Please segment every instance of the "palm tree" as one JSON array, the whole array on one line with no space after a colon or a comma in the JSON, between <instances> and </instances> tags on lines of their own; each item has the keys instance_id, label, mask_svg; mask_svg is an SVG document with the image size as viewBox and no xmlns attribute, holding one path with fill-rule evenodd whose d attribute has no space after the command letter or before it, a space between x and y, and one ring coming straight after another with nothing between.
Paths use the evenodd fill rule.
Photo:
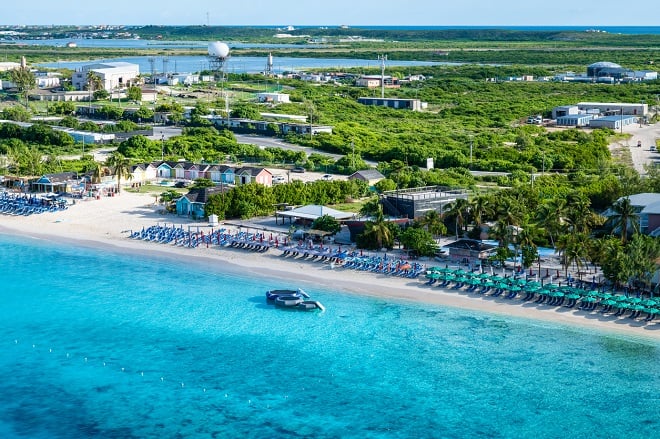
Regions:
<instances>
[{"instance_id":1,"label":"palm tree","mask_svg":"<svg viewBox=\"0 0 660 439\"><path fill-rule=\"evenodd\" d=\"M378 211L376 214L374 221L368 221L365 225L364 235L368 237L367 241L370 242L375 243L377 248L380 249L384 247L389 248L392 246L393 240L392 232L384 218L382 210L382 206L379 205Z\"/></svg>"},{"instance_id":2,"label":"palm tree","mask_svg":"<svg viewBox=\"0 0 660 439\"><path fill-rule=\"evenodd\" d=\"M480 227L482 225L486 218L492 217L494 211L491 197L487 195L480 195L472 199L470 206L470 211L476 227Z\"/></svg>"},{"instance_id":3,"label":"palm tree","mask_svg":"<svg viewBox=\"0 0 660 439\"><path fill-rule=\"evenodd\" d=\"M539 225L545 229L548 234L551 243L554 247L556 238L565 227L567 220L567 210L568 210L566 198L562 197L557 197L547 201L541 205L538 211L537 218Z\"/></svg>"},{"instance_id":4,"label":"palm tree","mask_svg":"<svg viewBox=\"0 0 660 439\"><path fill-rule=\"evenodd\" d=\"M434 236L442 235L447 233L447 229L443 222L440 214L435 210L431 210L426 212L426 213L418 222L421 226L426 228L426 230Z\"/></svg>"},{"instance_id":5,"label":"palm tree","mask_svg":"<svg viewBox=\"0 0 660 439\"><path fill-rule=\"evenodd\" d=\"M568 267L574 264L578 273L578 276L581 277L581 267L586 265L586 256L588 255L589 243L589 236L585 233L574 233L572 234L562 235L567 238L566 240L566 245L564 251L565 271L565 275L568 276Z\"/></svg>"},{"instance_id":6,"label":"palm tree","mask_svg":"<svg viewBox=\"0 0 660 439\"><path fill-rule=\"evenodd\" d=\"M454 219L455 223L456 234L456 238L458 241L458 229L460 228L462 232L467 221L470 205L467 199L460 198L449 204L449 209L446 213L447 216Z\"/></svg>"},{"instance_id":7,"label":"palm tree","mask_svg":"<svg viewBox=\"0 0 660 439\"><path fill-rule=\"evenodd\" d=\"M631 227L633 234L639 232L639 217L636 212L634 206L632 205L629 197L624 197L612 205L613 216L612 214L609 219L613 225L613 232L620 231L621 235L621 240L624 245L627 241L628 233Z\"/></svg>"},{"instance_id":8,"label":"palm tree","mask_svg":"<svg viewBox=\"0 0 660 439\"><path fill-rule=\"evenodd\" d=\"M129 160L120 153L116 151L106 160L106 165L113 170L113 174L117 179L117 193L121 192L121 178L131 179L132 177Z\"/></svg>"},{"instance_id":9,"label":"palm tree","mask_svg":"<svg viewBox=\"0 0 660 439\"><path fill-rule=\"evenodd\" d=\"M86 77L89 94L90 98L89 97L90 104L91 104L94 91L99 90L103 87L103 83L100 77L95 71L89 70Z\"/></svg>"},{"instance_id":10,"label":"palm tree","mask_svg":"<svg viewBox=\"0 0 660 439\"><path fill-rule=\"evenodd\" d=\"M21 67L14 69L9 72L11 80L16 86L18 90L20 95L25 98L25 107L28 108L28 95L31 89L35 87L36 83L34 74L25 66L21 66Z\"/></svg>"},{"instance_id":11,"label":"palm tree","mask_svg":"<svg viewBox=\"0 0 660 439\"><path fill-rule=\"evenodd\" d=\"M603 220L602 217L593 212L590 208L591 201L584 195L574 195L567 198L567 204L571 208L566 210L565 220L570 230L576 233L590 233L592 228L593 227L601 224Z\"/></svg>"}]
</instances>

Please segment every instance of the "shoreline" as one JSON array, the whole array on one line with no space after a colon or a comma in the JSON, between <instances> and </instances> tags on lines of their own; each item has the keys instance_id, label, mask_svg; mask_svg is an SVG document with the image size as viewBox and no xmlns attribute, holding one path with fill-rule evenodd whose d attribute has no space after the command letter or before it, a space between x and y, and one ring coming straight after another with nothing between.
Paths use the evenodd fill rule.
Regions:
<instances>
[{"instance_id":1,"label":"shoreline","mask_svg":"<svg viewBox=\"0 0 660 439\"><path fill-rule=\"evenodd\" d=\"M443 306L485 313L506 318L523 319L531 323L548 323L577 329L589 329L600 333L660 341L660 323L632 320L594 312L523 302L518 299L507 299L424 285L426 278L411 279L384 275L331 266L317 261L299 260L281 256L278 250L272 249L265 253L256 253L248 250L213 246L188 248L130 239L127 232L166 222L208 228L208 224L168 217L158 213L158 206L153 203L153 195L123 193L118 196L80 202L64 211L24 216L0 216L0 233L53 242L108 250L128 254L142 254L149 257L163 258L177 264L184 260L210 270L219 267L224 271L287 281L293 279L312 288L316 285L328 290L386 300L393 300Z\"/></svg>"}]
</instances>

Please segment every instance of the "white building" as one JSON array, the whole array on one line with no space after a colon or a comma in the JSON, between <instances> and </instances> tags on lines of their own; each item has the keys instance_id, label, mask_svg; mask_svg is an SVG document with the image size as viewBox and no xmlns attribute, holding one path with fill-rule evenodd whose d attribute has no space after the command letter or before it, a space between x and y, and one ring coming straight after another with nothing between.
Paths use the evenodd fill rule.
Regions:
<instances>
[{"instance_id":1,"label":"white building","mask_svg":"<svg viewBox=\"0 0 660 439\"><path fill-rule=\"evenodd\" d=\"M110 91L114 89L127 87L133 83L137 82L137 79L140 74L139 69L139 65L125 62L110 62L106 63L101 63L91 64L83 67L72 75L72 85L78 90L85 90L89 82L87 76L90 71L94 72L100 79L105 90Z\"/></svg>"},{"instance_id":2,"label":"white building","mask_svg":"<svg viewBox=\"0 0 660 439\"><path fill-rule=\"evenodd\" d=\"M600 113L607 115L618 115L647 116L648 112L648 104L642 103L609 103L587 102L576 103L580 111L585 112L596 109L600 111Z\"/></svg>"},{"instance_id":3,"label":"white building","mask_svg":"<svg viewBox=\"0 0 660 439\"><path fill-rule=\"evenodd\" d=\"M262 93L257 93L257 101L264 103L264 102L276 104L283 103L290 103L290 98L289 94L275 93L271 93L266 92Z\"/></svg>"},{"instance_id":4,"label":"white building","mask_svg":"<svg viewBox=\"0 0 660 439\"><path fill-rule=\"evenodd\" d=\"M0 62L0 71L7 71L19 68L21 65L20 63L12 62Z\"/></svg>"},{"instance_id":5,"label":"white building","mask_svg":"<svg viewBox=\"0 0 660 439\"><path fill-rule=\"evenodd\" d=\"M41 76L36 78L36 84L38 88L46 88L59 87L60 85L60 78L55 76Z\"/></svg>"}]
</instances>

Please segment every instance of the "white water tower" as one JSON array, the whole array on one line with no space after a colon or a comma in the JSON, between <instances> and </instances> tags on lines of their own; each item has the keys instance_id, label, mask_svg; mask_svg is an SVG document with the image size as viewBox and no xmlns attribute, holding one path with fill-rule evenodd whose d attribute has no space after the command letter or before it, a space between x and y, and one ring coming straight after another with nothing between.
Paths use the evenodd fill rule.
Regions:
<instances>
[{"instance_id":1,"label":"white water tower","mask_svg":"<svg viewBox=\"0 0 660 439\"><path fill-rule=\"evenodd\" d=\"M208 44L208 55L210 63L211 69L214 73L216 77L222 78L224 71L224 66L226 61L229 57L230 50L228 45L222 42L216 41Z\"/></svg>"}]
</instances>

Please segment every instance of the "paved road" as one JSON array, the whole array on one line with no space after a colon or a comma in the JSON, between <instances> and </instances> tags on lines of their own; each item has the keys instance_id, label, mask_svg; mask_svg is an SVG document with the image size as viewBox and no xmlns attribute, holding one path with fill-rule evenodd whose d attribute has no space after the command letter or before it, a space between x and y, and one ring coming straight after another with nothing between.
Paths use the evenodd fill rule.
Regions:
<instances>
[{"instance_id":1,"label":"paved road","mask_svg":"<svg viewBox=\"0 0 660 439\"><path fill-rule=\"evenodd\" d=\"M634 168L642 175L646 173L645 166L647 165L660 164L660 154L656 151L651 151L650 147L656 145L656 140L660 138L660 124L654 124L640 126L637 124L624 127L623 132L631 135L631 139L613 144L609 147L614 148L624 146L629 147ZM638 142L641 142L642 147L637 147Z\"/></svg>"},{"instance_id":2,"label":"paved road","mask_svg":"<svg viewBox=\"0 0 660 439\"><path fill-rule=\"evenodd\" d=\"M342 154L336 154L328 153L323 151L315 150L309 147L305 147L285 142L280 139L271 137L253 135L235 134L234 135L238 143L256 145L263 149L269 147L282 148L280 149L295 151L304 151L308 156L314 152L331 157L335 160L337 160L345 155Z\"/></svg>"}]
</instances>

